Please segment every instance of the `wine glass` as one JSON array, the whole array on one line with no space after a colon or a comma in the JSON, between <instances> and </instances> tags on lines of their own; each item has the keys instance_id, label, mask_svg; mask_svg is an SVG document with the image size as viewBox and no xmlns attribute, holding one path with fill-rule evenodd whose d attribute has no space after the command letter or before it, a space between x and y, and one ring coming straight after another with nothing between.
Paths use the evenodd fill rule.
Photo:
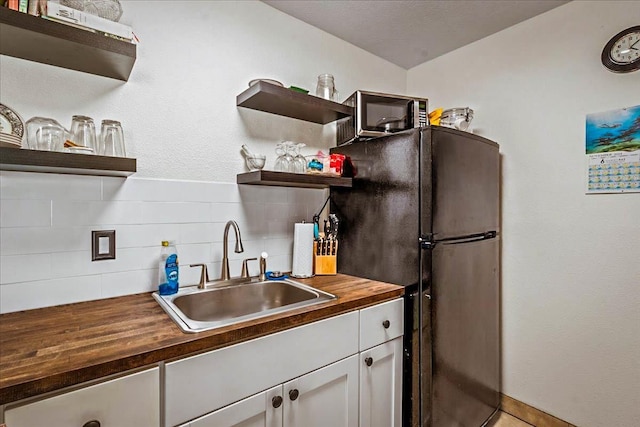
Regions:
<instances>
[{"instance_id":1,"label":"wine glass","mask_svg":"<svg viewBox=\"0 0 640 427\"><path fill-rule=\"evenodd\" d=\"M301 149L307 145L303 143L292 144L291 149L293 157L293 173L306 173L306 159L300 152Z\"/></svg>"},{"instance_id":2,"label":"wine glass","mask_svg":"<svg viewBox=\"0 0 640 427\"><path fill-rule=\"evenodd\" d=\"M284 141L276 144L276 153L278 156L276 160L275 166L275 170L281 172L291 172L292 170L293 157L291 156L290 151L291 141Z\"/></svg>"}]
</instances>

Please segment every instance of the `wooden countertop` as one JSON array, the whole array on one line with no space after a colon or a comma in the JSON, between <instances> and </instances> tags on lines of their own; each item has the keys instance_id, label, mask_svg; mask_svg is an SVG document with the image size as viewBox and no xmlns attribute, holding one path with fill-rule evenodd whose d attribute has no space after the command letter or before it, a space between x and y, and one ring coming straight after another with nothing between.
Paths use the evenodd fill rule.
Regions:
<instances>
[{"instance_id":1,"label":"wooden countertop","mask_svg":"<svg viewBox=\"0 0 640 427\"><path fill-rule=\"evenodd\" d=\"M339 274L335 276L318 276L300 281L337 296L337 300L259 319L200 333L183 333L149 293L44 308L0 315L0 405L18 400L163 361L230 345L358 309L399 297L404 293L404 287L355 277Z\"/></svg>"}]
</instances>

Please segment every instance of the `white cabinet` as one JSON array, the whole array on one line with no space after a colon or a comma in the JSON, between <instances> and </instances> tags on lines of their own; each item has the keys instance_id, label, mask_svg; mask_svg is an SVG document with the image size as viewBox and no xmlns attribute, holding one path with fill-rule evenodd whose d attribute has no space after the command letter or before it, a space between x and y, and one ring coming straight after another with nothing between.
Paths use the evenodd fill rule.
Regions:
<instances>
[{"instance_id":1,"label":"white cabinet","mask_svg":"<svg viewBox=\"0 0 640 427\"><path fill-rule=\"evenodd\" d=\"M350 357L317 370L225 407L186 424L180 427L351 427L358 427L358 354Z\"/></svg>"},{"instance_id":2,"label":"white cabinet","mask_svg":"<svg viewBox=\"0 0 640 427\"><path fill-rule=\"evenodd\" d=\"M362 351L384 342L394 339L403 335L404 329L404 302L402 297L394 300L360 310L360 330L359 349Z\"/></svg>"},{"instance_id":3,"label":"white cabinet","mask_svg":"<svg viewBox=\"0 0 640 427\"><path fill-rule=\"evenodd\" d=\"M400 427L402 422L402 336L360 353L360 394L359 398L360 418L360 427Z\"/></svg>"},{"instance_id":4,"label":"white cabinet","mask_svg":"<svg viewBox=\"0 0 640 427\"><path fill-rule=\"evenodd\" d=\"M160 425L160 405L159 368L151 369L40 400L18 406L6 408L4 415L6 425L12 427L33 427L37 426L58 427L79 427L96 425L125 427L156 426ZM87 424L95 420L101 424Z\"/></svg>"},{"instance_id":5,"label":"white cabinet","mask_svg":"<svg viewBox=\"0 0 640 427\"><path fill-rule=\"evenodd\" d=\"M283 402L282 391L283 387L280 385L269 390L257 394L195 420L183 427L218 427L222 426L245 427L282 427L282 408Z\"/></svg>"},{"instance_id":6,"label":"white cabinet","mask_svg":"<svg viewBox=\"0 0 640 427\"><path fill-rule=\"evenodd\" d=\"M170 427L177 425L196 427L401 427L402 365L403 301L398 299L231 346L165 364L165 426Z\"/></svg>"},{"instance_id":7,"label":"white cabinet","mask_svg":"<svg viewBox=\"0 0 640 427\"><path fill-rule=\"evenodd\" d=\"M348 357L358 353L358 338L359 312L351 312L235 345L169 363L165 367L165 410L167 426L179 425L238 401Z\"/></svg>"},{"instance_id":8,"label":"white cabinet","mask_svg":"<svg viewBox=\"0 0 640 427\"><path fill-rule=\"evenodd\" d=\"M403 350L402 337L404 329L404 300L401 298L360 310L360 355L359 372L360 390L359 403L360 419L359 423L360 427L400 427L402 423L402 376Z\"/></svg>"},{"instance_id":9,"label":"white cabinet","mask_svg":"<svg viewBox=\"0 0 640 427\"><path fill-rule=\"evenodd\" d=\"M285 399L283 427L358 427L358 354L348 358L288 382L284 386L284 395Z\"/></svg>"}]
</instances>

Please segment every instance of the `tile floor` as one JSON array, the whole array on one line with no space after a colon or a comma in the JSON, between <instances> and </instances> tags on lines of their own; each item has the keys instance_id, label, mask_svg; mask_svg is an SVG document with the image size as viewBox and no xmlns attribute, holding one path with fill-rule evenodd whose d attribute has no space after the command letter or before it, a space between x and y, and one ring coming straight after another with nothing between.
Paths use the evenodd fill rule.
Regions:
<instances>
[{"instance_id":1,"label":"tile floor","mask_svg":"<svg viewBox=\"0 0 640 427\"><path fill-rule=\"evenodd\" d=\"M523 421L504 412L500 412L491 424L486 427L536 427Z\"/></svg>"}]
</instances>

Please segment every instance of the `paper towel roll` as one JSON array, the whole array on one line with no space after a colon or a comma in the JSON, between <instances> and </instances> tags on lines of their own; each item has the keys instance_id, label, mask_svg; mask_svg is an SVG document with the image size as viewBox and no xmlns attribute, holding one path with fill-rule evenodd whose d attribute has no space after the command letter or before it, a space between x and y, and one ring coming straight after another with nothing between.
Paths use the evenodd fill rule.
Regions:
<instances>
[{"instance_id":1,"label":"paper towel roll","mask_svg":"<svg viewBox=\"0 0 640 427\"><path fill-rule=\"evenodd\" d=\"M307 278L313 276L313 252L314 230L314 223L295 223L294 228L293 257L292 268L292 276L298 278Z\"/></svg>"}]
</instances>

